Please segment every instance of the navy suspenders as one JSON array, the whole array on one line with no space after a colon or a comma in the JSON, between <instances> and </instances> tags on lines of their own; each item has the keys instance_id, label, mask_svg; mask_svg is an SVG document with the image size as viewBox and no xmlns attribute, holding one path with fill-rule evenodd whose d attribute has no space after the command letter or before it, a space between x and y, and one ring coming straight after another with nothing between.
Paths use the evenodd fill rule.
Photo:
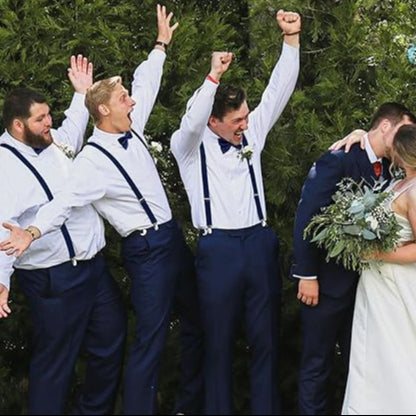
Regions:
<instances>
[{"instance_id":1,"label":"navy suspenders","mask_svg":"<svg viewBox=\"0 0 416 416\"><path fill-rule=\"evenodd\" d=\"M203 143L201 143L200 148L201 166L201 170L203 186L204 202L206 218L207 227L203 231L203 235L210 234L212 233L212 222L211 203L209 189L207 166L206 159L206 155ZM259 196L254 169L252 164L250 163L249 159L246 159L248 167L253 190L254 198L259 219L264 227L266 225L266 221L264 217ZM246 137L243 134L243 142L242 140L243 147L247 146L248 144Z\"/></svg>"},{"instance_id":2,"label":"navy suspenders","mask_svg":"<svg viewBox=\"0 0 416 416\"><path fill-rule=\"evenodd\" d=\"M201 169L203 185L204 201L206 220L207 227L205 231L204 229L205 234L207 233L211 234L212 230L212 220L211 205L209 191L208 178L205 149L202 142L200 148L201 162Z\"/></svg>"},{"instance_id":3,"label":"navy suspenders","mask_svg":"<svg viewBox=\"0 0 416 416\"><path fill-rule=\"evenodd\" d=\"M152 212L147 202L129 175L126 171L121 165L118 160L105 149L101 146L93 142L89 142L85 145L91 146L99 150L112 161L117 168L125 179L136 196L138 200L143 208L151 223L154 229L158 230L159 227L156 218ZM141 138L133 130L133 132L142 142L146 146ZM140 235L145 235L147 230L142 230Z\"/></svg>"},{"instance_id":4,"label":"navy suspenders","mask_svg":"<svg viewBox=\"0 0 416 416\"><path fill-rule=\"evenodd\" d=\"M262 209L258 191L254 169L252 164L251 164L249 159L246 159L248 166L253 189L254 197L256 205L258 216L264 227L266 222L265 220ZM247 140L244 134L243 136L243 148L248 145L248 144Z\"/></svg>"},{"instance_id":5,"label":"navy suspenders","mask_svg":"<svg viewBox=\"0 0 416 416\"><path fill-rule=\"evenodd\" d=\"M40 174L36 169L18 150L13 147L3 143L0 146L5 148L12 152L33 174L36 178L40 184L44 191L47 196L48 200L51 201L54 199L53 195L48 186L46 182ZM67 228L64 223L61 227L61 231L68 249L69 255L73 265L76 266L77 262L75 258L75 252L73 244L69 233Z\"/></svg>"}]
</instances>

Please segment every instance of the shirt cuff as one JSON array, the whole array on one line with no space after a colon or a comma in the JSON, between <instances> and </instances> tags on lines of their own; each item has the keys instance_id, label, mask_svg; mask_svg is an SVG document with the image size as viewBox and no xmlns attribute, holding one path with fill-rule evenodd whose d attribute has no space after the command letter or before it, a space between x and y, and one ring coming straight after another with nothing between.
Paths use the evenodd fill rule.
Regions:
<instances>
[{"instance_id":1,"label":"shirt cuff","mask_svg":"<svg viewBox=\"0 0 416 416\"><path fill-rule=\"evenodd\" d=\"M154 58L154 59L158 59L164 62L166 58L166 52L161 50L162 49L153 49L149 54L149 58L151 55L155 55Z\"/></svg>"},{"instance_id":2,"label":"shirt cuff","mask_svg":"<svg viewBox=\"0 0 416 416\"><path fill-rule=\"evenodd\" d=\"M303 276L295 274L291 275L295 278L299 279L310 280L316 280L317 278L317 276Z\"/></svg>"}]
</instances>

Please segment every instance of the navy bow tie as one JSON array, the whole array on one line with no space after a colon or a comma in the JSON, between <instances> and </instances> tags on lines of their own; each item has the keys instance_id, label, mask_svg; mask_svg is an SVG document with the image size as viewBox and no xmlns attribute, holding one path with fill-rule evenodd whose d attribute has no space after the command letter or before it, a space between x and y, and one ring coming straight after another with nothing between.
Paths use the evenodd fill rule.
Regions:
<instances>
[{"instance_id":1,"label":"navy bow tie","mask_svg":"<svg viewBox=\"0 0 416 416\"><path fill-rule=\"evenodd\" d=\"M123 136L119 138L118 139L119 143L123 146L124 149L127 149L128 147L128 140L132 138L132 133L129 131Z\"/></svg>"},{"instance_id":2,"label":"navy bow tie","mask_svg":"<svg viewBox=\"0 0 416 416\"><path fill-rule=\"evenodd\" d=\"M219 138L218 140L222 153L226 153L230 148L231 146L236 148L237 149L241 149L242 145L241 144L237 145L235 145L226 140L222 138Z\"/></svg>"}]
</instances>

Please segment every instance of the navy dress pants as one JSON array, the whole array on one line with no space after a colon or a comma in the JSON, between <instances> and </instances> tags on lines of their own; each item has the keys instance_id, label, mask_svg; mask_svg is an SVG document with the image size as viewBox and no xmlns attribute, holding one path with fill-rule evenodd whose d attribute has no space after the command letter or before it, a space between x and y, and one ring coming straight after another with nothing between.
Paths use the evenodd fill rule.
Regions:
<instances>
[{"instance_id":1,"label":"navy dress pants","mask_svg":"<svg viewBox=\"0 0 416 416\"><path fill-rule=\"evenodd\" d=\"M348 370L351 341L351 336L355 296L354 292L343 297L333 298L320 293L318 306L311 307L301 303L301 310L303 341L303 345L299 377L299 414L306 415L319 415L328 414L328 384L333 364L337 343L339 346L345 369L345 376Z\"/></svg>"},{"instance_id":2,"label":"navy dress pants","mask_svg":"<svg viewBox=\"0 0 416 416\"><path fill-rule=\"evenodd\" d=\"M124 414L142 415L155 414L157 409L156 403L159 380L160 365L170 321L170 314L176 283L180 268L182 236L176 222L172 220L159 226L159 230L150 229L144 236L138 230L122 240L122 255L124 263L131 280L131 297L136 319L134 330L135 337L130 348L129 356L125 372L124 395Z\"/></svg>"},{"instance_id":3,"label":"navy dress pants","mask_svg":"<svg viewBox=\"0 0 416 416\"><path fill-rule=\"evenodd\" d=\"M203 325L205 332L205 363L204 367L205 385L205 414L220 415L233 414L232 397L232 353L237 329L244 318L248 345L251 357L250 368L251 409L253 414L275 414L279 412L280 401L278 396L277 375L278 339L281 288L282 284L278 266L278 240L272 229L259 225L239 230L215 230L210 234L199 238L196 264L198 276L198 285Z\"/></svg>"},{"instance_id":4,"label":"navy dress pants","mask_svg":"<svg viewBox=\"0 0 416 416\"><path fill-rule=\"evenodd\" d=\"M75 268L70 262L46 269L16 271L20 287L27 298L33 325L33 351L30 365L28 414L53 415L67 414L67 401L76 362L81 349L87 353L85 380L79 399L74 409L70 410L73 414L112 414L121 371L125 344L126 318L120 291L108 271L102 253L88 261L80 261Z\"/></svg>"}]
</instances>

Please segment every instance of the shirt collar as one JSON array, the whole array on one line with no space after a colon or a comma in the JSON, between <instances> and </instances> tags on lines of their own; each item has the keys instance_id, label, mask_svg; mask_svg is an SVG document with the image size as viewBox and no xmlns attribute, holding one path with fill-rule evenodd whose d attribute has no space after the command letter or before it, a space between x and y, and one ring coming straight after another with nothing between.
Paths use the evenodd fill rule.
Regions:
<instances>
[{"instance_id":1,"label":"shirt collar","mask_svg":"<svg viewBox=\"0 0 416 416\"><path fill-rule=\"evenodd\" d=\"M370 143L370 142L368 134L367 132L364 136L365 144L365 150L369 159L371 163L374 163L378 161L382 162L382 158L377 157Z\"/></svg>"},{"instance_id":2,"label":"shirt collar","mask_svg":"<svg viewBox=\"0 0 416 416\"><path fill-rule=\"evenodd\" d=\"M93 141L97 138L99 142L103 144L107 144L107 146L110 144L117 144L119 147L118 139L124 135L126 133L110 133L102 130L95 126L93 131L93 135L92 136L88 141Z\"/></svg>"}]
</instances>

